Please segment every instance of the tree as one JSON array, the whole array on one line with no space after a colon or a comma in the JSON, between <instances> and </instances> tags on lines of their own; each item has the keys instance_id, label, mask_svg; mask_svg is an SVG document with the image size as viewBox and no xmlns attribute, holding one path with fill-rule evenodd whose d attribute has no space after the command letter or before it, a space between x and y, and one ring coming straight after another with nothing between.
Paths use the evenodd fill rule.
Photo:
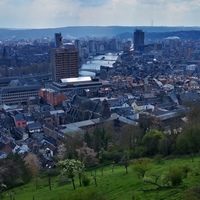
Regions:
<instances>
[{"instance_id":1,"label":"tree","mask_svg":"<svg viewBox=\"0 0 200 200\"><path fill-rule=\"evenodd\" d=\"M91 129L92 133L90 136L92 137L91 148L92 148L97 152L99 152L103 147L106 151L107 150L109 142L110 140L111 142L112 137L111 133L108 129L104 128L104 126L99 127L98 125L97 127L95 127L92 131ZM88 137L87 139L89 139Z\"/></svg>"},{"instance_id":2,"label":"tree","mask_svg":"<svg viewBox=\"0 0 200 200\"><path fill-rule=\"evenodd\" d=\"M197 102L193 105L192 106L189 111L187 116L189 125L190 125L194 124L192 125L198 124L200 117L200 106L199 101Z\"/></svg>"},{"instance_id":3,"label":"tree","mask_svg":"<svg viewBox=\"0 0 200 200\"><path fill-rule=\"evenodd\" d=\"M58 146L58 150L56 151L58 151L57 155L60 160L63 160L66 156L67 148L66 150L65 144L62 144Z\"/></svg>"},{"instance_id":4,"label":"tree","mask_svg":"<svg viewBox=\"0 0 200 200\"><path fill-rule=\"evenodd\" d=\"M36 155L32 153L29 153L25 156L24 161L25 159L25 164L27 165L31 172L33 176L38 174L39 171L41 167L41 164L39 160Z\"/></svg>"},{"instance_id":5,"label":"tree","mask_svg":"<svg viewBox=\"0 0 200 200\"><path fill-rule=\"evenodd\" d=\"M103 164L103 162L108 162L110 163L114 161L116 163L120 162L123 156L123 152L122 152L117 149L111 149L108 151L103 150L99 151L102 153L100 153L101 155L100 160Z\"/></svg>"},{"instance_id":6,"label":"tree","mask_svg":"<svg viewBox=\"0 0 200 200\"><path fill-rule=\"evenodd\" d=\"M66 150L66 158L71 159L73 159L77 158L77 153L76 149L80 148L82 146L83 142L83 134L80 132L74 132L66 134L66 140L64 142L65 147L67 147Z\"/></svg>"},{"instance_id":7,"label":"tree","mask_svg":"<svg viewBox=\"0 0 200 200\"><path fill-rule=\"evenodd\" d=\"M142 140L143 144L147 149L147 155L154 155L158 153L158 147L160 139L164 138L163 137L163 133L161 131L153 130L145 134Z\"/></svg>"},{"instance_id":8,"label":"tree","mask_svg":"<svg viewBox=\"0 0 200 200\"><path fill-rule=\"evenodd\" d=\"M132 164L134 171L136 171L138 175L141 179L144 178L146 172L150 170L151 168L151 160L148 158L138 158L140 159L135 159L133 162L133 166Z\"/></svg>"},{"instance_id":9,"label":"tree","mask_svg":"<svg viewBox=\"0 0 200 200\"><path fill-rule=\"evenodd\" d=\"M94 166L98 164L98 159L96 158L97 154L93 149L89 148L85 142L83 142L83 147L82 147L78 149L76 149L77 153L78 153L78 157L80 160L81 161L85 164L86 167L90 167Z\"/></svg>"},{"instance_id":10,"label":"tree","mask_svg":"<svg viewBox=\"0 0 200 200\"><path fill-rule=\"evenodd\" d=\"M125 168L126 172L127 175L128 173L128 167L130 163L129 154L129 153L126 149L123 154L123 156L121 160L121 164L123 164Z\"/></svg>"},{"instance_id":11,"label":"tree","mask_svg":"<svg viewBox=\"0 0 200 200\"><path fill-rule=\"evenodd\" d=\"M92 145L92 134L88 131L87 130L84 134L84 142L87 143L88 147L90 147L91 149Z\"/></svg>"},{"instance_id":12,"label":"tree","mask_svg":"<svg viewBox=\"0 0 200 200\"><path fill-rule=\"evenodd\" d=\"M183 132L178 135L176 143L177 149L180 153L192 153L199 152L200 146L199 148L200 140L200 136L199 131L200 133L200 128L197 123L197 125L193 125L186 128Z\"/></svg>"},{"instance_id":13,"label":"tree","mask_svg":"<svg viewBox=\"0 0 200 200\"><path fill-rule=\"evenodd\" d=\"M60 161L58 162L58 166L62 167L61 168L61 175L63 176L67 175L66 176L71 179L74 191L76 189L75 182L74 183L74 178L75 174L79 174L83 172L85 167L84 168L84 164L81 161L73 159L65 159L67 160Z\"/></svg>"},{"instance_id":14,"label":"tree","mask_svg":"<svg viewBox=\"0 0 200 200\"><path fill-rule=\"evenodd\" d=\"M164 156L166 156L172 154L176 149L176 140L178 135L176 131L175 133L172 129L169 133L164 134L164 136L159 140L158 149L159 153L163 155Z\"/></svg>"},{"instance_id":15,"label":"tree","mask_svg":"<svg viewBox=\"0 0 200 200\"><path fill-rule=\"evenodd\" d=\"M3 190L7 188L7 186L3 183L3 179L0 179L0 200L2 198L2 194Z\"/></svg>"},{"instance_id":16,"label":"tree","mask_svg":"<svg viewBox=\"0 0 200 200\"><path fill-rule=\"evenodd\" d=\"M123 125L120 132L120 147L123 148L130 149L134 149L135 147L138 143L140 139L140 133L138 127L137 127L133 125Z\"/></svg>"},{"instance_id":17,"label":"tree","mask_svg":"<svg viewBox=\"0 0 200 200\"><path fill-rule=\"evenodd\" d=\"M151 159L147 158L141 158L133 160L133 170L137 172L138 176L139 179L146 183L156 186L156 188L144 190L143 188L143 191L147 191L156 190L163 188L169 188L168 184L169 180L169 178L167 177L162 178L162 175L158 174L151 174L151 176L146 176L146 172L150 170L151 170L152 166L151 165Z\"/></svg>"},{"instance_id":18,"label":"tree","mask_svg":"<svg viewBox=\"0 0 200 200\"><path fill-rule=\"evenodd\" d=\"M17 185L27 183L31 178L32 177L31 172L30 170L21 156L17 154L9 154L6 158L0 161L0 176L3 180L3 181L8 188L11 188Z\"/></svg>"}]
</instances>

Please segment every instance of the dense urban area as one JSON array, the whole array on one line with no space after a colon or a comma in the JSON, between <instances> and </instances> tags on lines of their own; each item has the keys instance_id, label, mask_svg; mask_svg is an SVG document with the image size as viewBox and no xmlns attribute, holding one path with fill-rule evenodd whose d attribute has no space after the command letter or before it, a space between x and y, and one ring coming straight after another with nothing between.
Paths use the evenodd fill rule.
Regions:
<instances>
[{"instance_id":1,"label":"dense urban area","mask_svg":"<svg viewBox=\"0 0 200 200\"><path fill-rule=\"evenodd\" d=\"M80 175L85 170L91 170L101 168L103 174L103 167L116 165L125 167L125 173L131 173L128 169L131 164L137 173L140 181L158 187L154 190L173 188L180 185L183 180L193 167L181 166L171 169L178 177L175 181L171 171L162 184L158 181L160 177L155 175L155 179L145 179L145 175L153 161L164 163L165 158L187 156L195 159L199 152L200 142L199 128L200 110L200 39L183 39L173 34L163 39L152 40L145 37L145 32L141 29L135 29L132 34L132 38L123 39L102 37L102 38L85 37L77 39L71 39L61 33L56 33L50 37L35 39L19 39L13 38L0 40L0 170L1 192L26 184L39 173L48 171L48 188L53 191L51 181L54 173L68 174L69 183L76 189L75 176L79 174L80 185L89 184L89 177ZM199 184L196 190L190 190L191 199L200 199ZM98 189L96 175L92 174L92 179ZM14 193L10 194L9 199L16 199ZM133 196L128 199L142 199ZM98 199L107 199L100 195ZM34 200L42 199L32 196ZM191 189L189 187L181 190L182 191ZM195 173L199 176L199 168Z\"/></svg>"}]
</instances>

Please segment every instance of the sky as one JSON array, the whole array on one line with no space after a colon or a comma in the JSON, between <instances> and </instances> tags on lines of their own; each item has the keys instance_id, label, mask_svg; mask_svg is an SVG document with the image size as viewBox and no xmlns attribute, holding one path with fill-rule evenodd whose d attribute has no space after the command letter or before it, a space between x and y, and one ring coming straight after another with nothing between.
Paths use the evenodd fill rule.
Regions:
<instances>
[{"instance_id":1,"label":"sky","mask_svg":"<svg viewBox=\"0 0 200 200\"><path fill-rule=\"evenodd\" d=\"M200 26L200 0L0 0L0 28L54 28L72 26L150 26Z\"/></svg>"}]
</instances>

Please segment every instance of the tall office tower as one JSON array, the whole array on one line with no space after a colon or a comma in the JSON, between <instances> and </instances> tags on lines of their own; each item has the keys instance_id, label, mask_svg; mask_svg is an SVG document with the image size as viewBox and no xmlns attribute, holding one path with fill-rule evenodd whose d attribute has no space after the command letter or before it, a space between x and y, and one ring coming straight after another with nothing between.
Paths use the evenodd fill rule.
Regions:
<instances>
[{"instance_id":1,"label":"tall office tower","mask_svg":"<svg viewBox=\"0 0 200 200\"><path fill-rule=\"evenodd\" d=\"M75 48L77 48L80 52L81 47L81 43L80 40L76 39L74 42Z\"/></svg>"},{"instance_id":2,"label":"tall office tower","mask_svg":"<svg viewBox=\"0 0 200 200\"><path fill-rule=\"evenodd\" d=\"M69 78L78 77L79 75L78 55L78 51L73 44L69 46L69 45L65 48L53 48L51 51L51 59L52 77L52 81L56 82L60 82L60 79L65 78Z\"/></svg>"},{"instance_id":3,"label":"tall office tower","mask_svg":"<svg viewBox=\"0 0 200 200\"><path fill-rule=\"evenodd\" d=\"M62 46L62 37L61 33L55 33L55 48L63 47Z\"/></svg>"},{"instance_id":4,"label":"tall office tower","mask_svg":"<svg viewBox=\"0 0 200 200\"><path fill-rule=\"evenodd\" d=\"M138 30L138 28L134 33L134 50L139 51L137 50L142 50L142 49L144 45L144 32L142 30Z\"/></svg>"},{"instance_id":5,"label":"tall office tower","mask_svg":"<svg viewBox=\"0 0 200 200\"><path fill-rule=\"evenodd\" d=\"M81 41L77 39L74 41L75 48L78 50L79 54L79 58L80 57L82 56L81 45Z\"/></svg>"},{"instance_id":6,"label":"tall office tower","mask_svg":"<svg viewBox=\"0 0 200 200\"><path fill-rule=\"evenodd\" d=\"M93 40L89 40L88 45L89 49L89 53L95 53L96 52L95 45L95 41Z\"/></svg>"}]
</instances>

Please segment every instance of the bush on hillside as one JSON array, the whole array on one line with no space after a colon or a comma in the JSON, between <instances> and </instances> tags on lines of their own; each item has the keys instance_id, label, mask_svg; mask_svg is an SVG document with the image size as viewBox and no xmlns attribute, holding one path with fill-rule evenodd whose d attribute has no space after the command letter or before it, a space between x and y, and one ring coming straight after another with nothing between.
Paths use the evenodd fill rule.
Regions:
<instances>
[{"instance_id":1,"label":"bush on hillside","mask_svg":"<svg viewBox=\"0 0 200 200\"><path fill-rule=\"evenodd\" d=\"M85 190L84 188L81 188L77 190L69 197L65 199L68 200L66 199L75 200L93 200L91 199L96 200L106 200L106 198L96 189ZM64 198L63 200L65 200Z\"/></svg>"},{"instance_id":2,"label":"bush on hillside","mask_svg":"<svg viewBox=\"0 0 200 200\"><path fill-rule=\"evenodd\" d=\"M182 181L185 176L185 174L183 170L180 166L173 166L175 167L171 167L167 175L167 177L168 177L170 181L172 186L179 186L182 182Z\"/></svg>"},{"instance_id":3,"label":"bush on hillside","mask_svg":"<svg viewBox=\"0 0 200 200\"><path fill-rule=\"evenodd\" d=\"M196 185L198 186L194 186L186 190L186 192L184 194L183 200L199 200L200 198L200 185Z\"/></svg>"},{"instance_id":4,"label":"bush on hillside","mask_svg":"<svg viewBox=\"0 0 200 200\"><path fill-rule=\"evenodd\" d=\"M84 187L89 186L90 182L90 178L89 180L88 176L84 175L82 177L82 182L83 186L86 186Z\"/></svg>"}]
</instances>

